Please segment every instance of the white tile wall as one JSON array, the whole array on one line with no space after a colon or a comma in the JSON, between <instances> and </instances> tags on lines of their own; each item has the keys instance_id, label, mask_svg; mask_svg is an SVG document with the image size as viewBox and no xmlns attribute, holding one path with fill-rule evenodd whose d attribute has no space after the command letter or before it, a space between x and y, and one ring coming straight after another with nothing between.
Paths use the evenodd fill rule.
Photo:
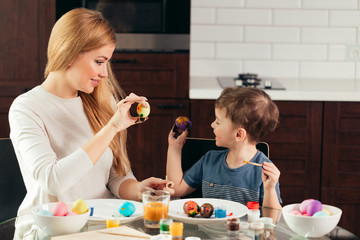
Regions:
<instances>
[{"instance_id":1,"label":"white tile wall","mask_svg":"<svg viewBox=\"0 0 360 240\"><path fill-rule=\"evenodd\" d=\"M337 79L346 80L360 79L360 58L350 57L352 48L360 49L360 0L192 0L191 27L190 72L191 76L234 76L242 72L254 72L265 78L286 78Z\"/></svg>"}]
</instances>

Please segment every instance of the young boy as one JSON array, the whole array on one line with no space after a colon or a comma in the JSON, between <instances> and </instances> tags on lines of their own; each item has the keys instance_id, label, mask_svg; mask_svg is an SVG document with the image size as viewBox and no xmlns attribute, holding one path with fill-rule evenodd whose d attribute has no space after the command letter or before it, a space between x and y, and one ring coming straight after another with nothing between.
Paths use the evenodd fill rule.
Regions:
<instances>
[{"instance_id":1,"label":"young boy","mask_svg":"<svg viewBox=\"0 0 360 240\"><path fill-rule=\"evenodd\" d=\"M175 197L180 197L191 193L201 186L203 198L220 198L239 202L245 205L250 201L257 201L263 206L275 208L281 208L281 201L278 180L281 173L274 164L261 152L256 149L256 145L262 137L276 128L278 123L279 112L277 107L265 92L255 88L227 88L222 91L221 96L215 101L215 121L211 124L217 145L228 149L220 151L209 151L184 174L181 167L181 153L183 144L187 135L187 130L175 140L173 131L170 130L166 172L169 181L174 181ZM247 164L243 161L261 163L262 167Z\"/></svg>"}]
</instances>

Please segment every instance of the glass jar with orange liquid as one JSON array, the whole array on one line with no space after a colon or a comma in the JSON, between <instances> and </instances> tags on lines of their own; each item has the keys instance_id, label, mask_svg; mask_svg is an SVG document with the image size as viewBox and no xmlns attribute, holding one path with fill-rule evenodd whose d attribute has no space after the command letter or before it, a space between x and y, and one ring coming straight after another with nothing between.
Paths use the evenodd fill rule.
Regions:
<instances>
[{"instance_id":1,"label":"glass jar with orange liquid","mask_svg":"<svg viewBox=\"0 0 360 240\"><path fill-rule=\"evenodd\" d=\"M159 229L160 227L160 219L168 217L170 194L168 191L160 190L149 190L151 191L146 191L142 194L142 198L144 210L144 222L145 228L154 228Z\"/></svg>"}]
</instances>

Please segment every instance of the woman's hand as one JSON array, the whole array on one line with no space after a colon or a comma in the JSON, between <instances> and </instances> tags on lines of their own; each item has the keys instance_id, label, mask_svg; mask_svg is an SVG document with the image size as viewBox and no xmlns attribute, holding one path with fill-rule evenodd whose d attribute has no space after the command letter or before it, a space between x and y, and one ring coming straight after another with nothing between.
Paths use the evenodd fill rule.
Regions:
<instances>
[{"instance_id":1,"label":"woman's hand","mask_svg":"<svg viewBox=\"0 0 360 240\"><path fill-rule=\"evenodd\" d=\"M131 93L130 95L120 101L117 105L117 110L109 122L113 128L115 132L120 132L118 131L124 130L131 126L135 124L145 122L148 118L148 117L143 120L140 120L140 117L134 117L130 115L130 111L131 105L135 103L139 103L146 107L150 107L147 101L147 98L142 96L138 96L135 94Z\"/></svg>"},{"instance_id":2,"label":"woman's hand","mask_svg":"<svg viewBox=\"0 0 360 240\"><path fill-rule=\"evenodd\" d=\"M188 134L188 130L183 131L176 139L175 136L175 132L173 131L174 127L174 125L170 132L168 136L168 141L169 147L174 147L178 149L182 149L183 146L185 142L186 138Z\"/></svg>"},{"instance_id":3,"label":"woman's hand","mask_svg":"<svg viewBox=\"0 0 360 240\"><path fill-rule=\"evenodd\" d=\"M263 162L262 173L262 180L264 185L264 189L269 189L267 190L274 189L278 181L280 176L280 172L278 168L272 163L268 162Z\"/></svg>"},{"instance_id":4,"label":"woman's hand","mask_svg":"<svg viewBox=\"0 0 360 240\"><path fill-rule=\"evenodd\" d=\"M138 198L141 199L142 199L142 193L145 191L154 189L159 190L168 190L171 195L175 192L173 188L174 185L173 182L159 178L151 177L144 180L138 184Z\"/></svg>"}]
</instances>

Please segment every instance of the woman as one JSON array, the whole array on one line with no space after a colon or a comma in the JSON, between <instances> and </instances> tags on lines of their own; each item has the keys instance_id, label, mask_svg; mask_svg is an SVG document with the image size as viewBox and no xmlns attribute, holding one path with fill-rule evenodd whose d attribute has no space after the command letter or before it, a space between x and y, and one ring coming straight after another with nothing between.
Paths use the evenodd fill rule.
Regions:
<instances>
[{"instance_id":1,"label":"woman","mask_svg":"<svg viewBox=\"0 0 360 240\"><path fill-rule=\"evenodd\" d=\"M13 143L27 190L27 194L18 211L19 218L16 224L16 238L33 238L37 231L36 227L29 216L31 208L37 205L49 202L64 201L74 201L79 198L85 199L102 198L112 198L116 197L140 201L142 192L148 188L163 188L168 181L156 178L150 178L140 182L136 180L131 170L126 150L126 129L138 122L138 118L132 117L128 111L133 103L140 103L147 107L147 99L133 94L125 97L116 80L111 70L109 61L114 51L116 40L114 31L100 13L81 8L72 10L60 18L53 27L49 41L48 50L48 61L45 71L45 80L41 85L16 98L9 111L10 137Z\"/></svg>"}]
</instances>

